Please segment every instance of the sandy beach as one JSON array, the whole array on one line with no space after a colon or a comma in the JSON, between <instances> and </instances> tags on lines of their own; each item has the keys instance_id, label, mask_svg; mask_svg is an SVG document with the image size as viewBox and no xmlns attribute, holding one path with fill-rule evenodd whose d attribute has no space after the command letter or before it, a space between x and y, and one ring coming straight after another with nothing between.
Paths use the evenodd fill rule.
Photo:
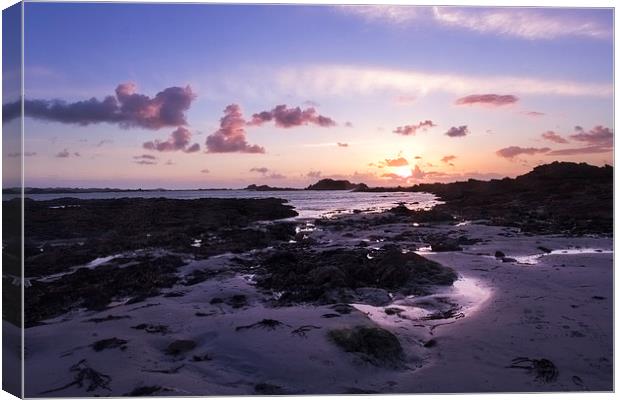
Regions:
<instances>
[{"instance_id":1,"label":"sandy beach","mask_svg":"<svg viewBox=\"0 0 620 400\"><path fill-rule=\"evenodd\" d=\"M257 288L250 268L240 266L238 259L254 260L259 251L221 255L197 261L186 255L179 275L190 278L193 271L214 271L213 277L193 285L176 285L147 300L129 305L124 298L98 313L78 309L26 330L26 396L76 396L133 394L176 395L382 393L404 393L594 391L612 391L612 239L608 237L575 237L522 234L515 229L471 223L381 223L382 213L343 216L319 227L301 222L304 240L311 242L314 249L354 248L364 239L369 256L387 244L397 243L403 253L413 251L455 270L459 279L450 287L440 287L426 295L406 296L390 293L386 302L380 290L365 295L368 301L343 305L302 304L290 306L273 306L279 293ZM380 365L358 353L344 351L329 338L328 331L361 326L378 327L395 334L405 354L398 366ZM425 240L429 235L478 239L476 244L462 246L462 251L432 252ZM552 369L531 369L533 360L550 360ZM80 371L97 372L85 379L79 380ZM499 251L504 253L504 259L494 256Z\"/></svg>"}]
</instances>

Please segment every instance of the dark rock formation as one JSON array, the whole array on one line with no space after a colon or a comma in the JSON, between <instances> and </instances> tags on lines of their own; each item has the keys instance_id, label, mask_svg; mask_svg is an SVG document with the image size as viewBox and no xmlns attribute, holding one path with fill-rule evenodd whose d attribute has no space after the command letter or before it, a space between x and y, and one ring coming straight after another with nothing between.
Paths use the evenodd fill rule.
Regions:
<instances>
[{"instance_id":1,"label":"dark rock formation","mask_svg":"<svg viewBox=\"0 0 620 400\"><path fill-rule=\"evenodd\" d=\"M527 232L544 234L557 233L578 235L588 233L611 234L613 226L613 168L608 165L599 168L585 163L557 162L538 166L528 173L514 178L495 179L488 181L472 180L450 183L420 184L406 188L371 188L358 190L377 192L408 191L433 193L446 203L435 207L432 211L449 214L463 220L484 220L493 225L517 227Z\"/></svg>"},{"instance_id":2,"label":"dark rock formation","mask_svg":"<svg viewBox=\"0 0 620 400\"><path fill-rule=\"evenodd\" d=\"M307 187L306 190L363 190L369 188L364 184L354 184L347 180L337 180L326 178L318 181L318 182Z\"/></svg>"},{"instance_id":3,"label":"dark rock formation","mask_svg":"<svg viewBox=\"0 0 620 400\"><path fill-rule=\"evenodd\" d=\"M317 302L326 304L330 303L347 302L353 299L369 295L369 288L382 289L407 293L423 293L428 285L451 285L457 277L456 273L451 269L413 253L403 253L397 246L385 246L382 250L370 253L365 249L339 249L316 252L298 250L280 251L264 257L262 261L262 268L258 268L257 286L267 289L282 292L280 303L297 302ZM373 292L375 298L379 295Z\"/></svg>"}]
</instances>

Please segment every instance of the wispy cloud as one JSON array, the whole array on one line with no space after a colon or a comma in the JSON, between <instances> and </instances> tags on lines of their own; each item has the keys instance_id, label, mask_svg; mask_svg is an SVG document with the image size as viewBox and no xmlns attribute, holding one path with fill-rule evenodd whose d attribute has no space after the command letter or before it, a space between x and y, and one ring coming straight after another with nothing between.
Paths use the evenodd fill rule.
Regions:
<instances>
[{"instance_id":1,"label":"wispy cloud","mask_svg":"<svg viewBox=\"0 0 620 400\"><path fill-rule=\"evenodd\" d=\"M609 152L609 153L613 152L613 147L603 146L586 146L588 147L574 148L570 148L551 151L546 155L553 156L566 156L588 154L594 154L605 153Z\"/></svg>"},{"instance_id":2,"label":"wispy cloud","mask_svg":"<svg viewBox=\"0 0 620 400\"><path fill-rule=\"evenodd\" d=\"M404 136L415 135L419 131L425 131L430 128L437 126L430 120L426 120L424 121L420 121L419 123L415 124L400 126L393 130L393 133L399 134Z\"/></svg>"},{"instance_id":3,"label":"wispy cloud","mask_svg":"<svg viewBox=\"0 0 620 400\"><path fill-rule=\"evenodd\" d=\"M508 146L510 147L503 148L497 151L496 153L498 156L503 158L512 159L518 156L525 155L532 155L548 153L551 149L547 147L541 148L535 148L531 147L525 148L517 146Z\"/></svg>"},{"instance_id":4,"label":"wispy cloud","mask_svg":"<svg viewBox=\"0 0 620 400\"><path fill-rule=\"evenodd\" d=\"M78 152L71 152L67 149L66 148L56 154L55 157L60 158L79 157L82 155Z\"/></svg>"},{"instance_id":5,"label":"wispy cloud","mask_svg":"<svg viewBox=\"0 0 620 400\"><path fill-rule=\"evenodd\" d=\"M104 140L100 140L95 146L97 147L101 147L106 144L110 144L114 143L113 140L109 139L102 139Z\"/></svg>"},{"instance_id":6,"label":"wispy cloud","mask_svg":"<svg viewBox=\"0 0 620 400\"><path fill-rule=\"evenodd\" d=\"M413 104L416 100L416 96L410 95L397 95L394 99L395 103L401 105L408 105Z\"/></svg>"},{"instance_id":7,"label":"wispy cloud","mask_svg":"<svg viewBox=\"0 0 620 400\"><path fill-rule=\"evenodd\" d=\"M497 7L433 7L398 5L362 5L360 6L340 6L336 8L341 12L358 17L372 23L386 23L397 28L425 25L464 30L485 34L499 35L529 40L549 40L564 37L582 37L596 39L610 39L613 31L611 21L605 21L595 18L591 15L579 15L569 10L533 8Z\"/></svg>"},{"instance_id":8,"label":"wispy cloud","mask_svg":"<svg viewBox=\"0 0 620 400\"><path fill-rule=\"evenodd\" d=\"M544 139L553 142L561 144L565 144L569 142L567 140L559 134L553 131L547 131L543 133L542 132L541 137Z\"/></svg>"},{"instance_id":9,"label":"wispy cloud","mask_svg":"<svg viewBox=\"0 0 620 400\"><path fill-rule=\"evenodd\" d=\"M141 154L143 155L135 156L133 158L138 160L142 159L151 160L156 160L157 158L158 157L148 154Z\"/></svg>"},{"instance_id":10,"label":"wispy cloud","mask_svg":"<svg viewBox=\"0 0 620 400\"><path fill-rule=\"evenodd\" d=\"M541 39L553 39L561 37L585 37L597 39L610 39L612 34L612 26L590 17L575 14L568 11L548 9L522 8L485 8L433 7L434 20L443 25L475 31L480 33L509 36L532 40Z\"/></svg>"},{"instance_id":11,"label":"wispy cloud","mask_svg":"<svg viewBox=\"0 0 620 400\"><path fill-rule=\"evenodd\" d=\"M575 126L575 134L569 136L571 139L591 145L602 146L613 146L613 131L609 128L598 125L588 131L584 130L581 126Z\"/></svg>"},{"instance_id":12,"label":"wispy cloud","mask_svg":"<svg viewBox=\"0 0 620 400\"><path fill-rule=\"evenodd\" d=\"M526 116L536 118L541 117L546 115L545 113L536 111L522 111L521 114L526 115Z\"/></svg>"},{"instance_id":13,"label":"wispy cloud","mask_svg":"<svg viewBox=\"0 0 620 400\"><path fill-rule=\"evenodd\" d=\"M444 164L445 163L452 165L451 162L455 160L458 157L454 155L447 155L443 157L442 156L441 160Z\"/></svg>"},{"instance_id":14,"label":"wispy cloud","mask_svg":"<svg viewBox=\"0 0 620 400\"><path fill-rule=\"evenodd\" d=\"M256 93L292 93L301 96L309 93L313 95L345 96L366 95L384 93L394 96L404 91L418 96L433 92L440 92L461 95L467 95L472 93L495 93L500 92L516 94L539 95L610 97L613 93L613 84L591 83L576 81L543 79L521 76L473 76L454 74L444 74L403 69L394 69L348 65L339 65L325 64L301 67L284 67L274 72L255 70L256 78L246 81L247 86L236 86L230 82L229 90L246 90L249 96Z\"/></svg>"},{"instance_id":15,"label":"wispy cloud","mask_svg":"<svg viewBox=\"0 0 620 400\"><path fill-rule=\"evenodd\" d=\"M15 153L8 153L7 156L12 158L19 157L22 155L22 153L18 152L13 152ZM35 152L24 152L23 155L26 157L30 157L35 156L38 154Z\"/></svg>"},{"instance_id":16,"label":"wispy cloud","mask_svg":"<svg viewBox=\"0 0 620 400\"><path fill-rule=\"evenodd\" d=\"M266 176L267 179L286 179L286 176L282 174L274 172Z\"/></svg>"},{"instance_id":17,"label":"wispy cloud","mask_svg":"<svg viewBox=\"0 0 620 400\"><path fill-rule=\"evenodd\" d=\"M429 9L424 7L389 5L344 5L340 6L337 6L337 10L352 15L358 16L370 22L387 22L398 25L404 25L412 22L424 17L425 13L427 16Z\"/></svg>"},{"instance_id":18,"label":"wispy cloud","mask_svg":"<svg viewBox=\"0 0 620 400\"><path fill-rule=\"evenodd\" d=\"M248 170L251 172L255 172L259 173L263 175L267 174L269 171L269 169L265 167L255 167Z\"/></svg>"},{"instance_id":19,"label":"wispy cloud","mask_svg":"<svg viewBox=\"0 0 620 400\"><path fill-rule=\"evenodd\" d=\"M141 165L156 165L157 163L157 157L147 154L142 154L144 155L135 156L133 157L134 161L134 163Z\"/></svg>"},{"instance_id":20,"label":"wispy cloud","mask_svg":"<svg viewBox=\"0 0 620 400\"><path fill-rule=\"evenodd\" d=\"M286 176L277 172L273 171L266 167L254 167L249 170L249 172L254 172L258 173L265 179L286 179Z\"/></svg>"},{"instance_id":21,"label":"wispy cloud","mask_svg":"<svg viewBox=\"0 0 620 400\"><path fill-rule=\"evenodd\" d=\"M513 104L518 101L518 97L511 95L485 94L473 94L475 95L470 95L460 98L455 101L455 104L460 105L483 105L495 107L503 106Z\"/></svg>"}]
</instances>

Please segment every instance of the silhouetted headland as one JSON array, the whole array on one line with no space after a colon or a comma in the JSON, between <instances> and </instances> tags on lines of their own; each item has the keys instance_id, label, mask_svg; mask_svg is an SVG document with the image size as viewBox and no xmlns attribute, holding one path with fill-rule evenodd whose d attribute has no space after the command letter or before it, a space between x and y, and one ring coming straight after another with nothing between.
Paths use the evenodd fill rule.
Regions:
<instances>
[{"instance_id":1,"label":"silhouetted headland","mask_svg":"<svg viewBox=\"0 0 620 400\"><path fill-rule=\"evenodd\" d=\"M494 179L489 181L483 181L472 179L464 182L420 184L405 188L398 188L398 191L427 192L434 194L446 203L435 207L436 212L449 213L459 219L470 220L486 220L494 225L518 227L530 233L566 233L573 234L596 233L611 233L613 229L613 166L596 167L585 163L554 162L536 167L531 171L515 178ZM370 188L362 191L392 191L394 188Z\"/></svg>"}]
</instances>

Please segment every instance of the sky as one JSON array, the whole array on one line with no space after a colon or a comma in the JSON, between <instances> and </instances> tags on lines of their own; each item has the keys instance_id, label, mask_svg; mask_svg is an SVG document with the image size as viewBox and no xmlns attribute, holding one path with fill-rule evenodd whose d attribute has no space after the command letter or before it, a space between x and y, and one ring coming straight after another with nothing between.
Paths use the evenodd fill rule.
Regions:
<instances>
[{"instance_id":1,"label":"sky","mask_svg":"<svg viewBox=\"0 0 620 400\"><path fill-rule=\"evenodd\" d=\"M604 165L613 163L613 13L612 9L269 5L25 3L25 99L24 146L26 186L44 187L197 188L240 188L252 183L283 187L303 187L327 176L381 186L516 176L538 165L558 160ZM18 127L16 102L5 95L3 125ZM4 157L18 157L15 150Z\"/></svg>"}]
</instances>

